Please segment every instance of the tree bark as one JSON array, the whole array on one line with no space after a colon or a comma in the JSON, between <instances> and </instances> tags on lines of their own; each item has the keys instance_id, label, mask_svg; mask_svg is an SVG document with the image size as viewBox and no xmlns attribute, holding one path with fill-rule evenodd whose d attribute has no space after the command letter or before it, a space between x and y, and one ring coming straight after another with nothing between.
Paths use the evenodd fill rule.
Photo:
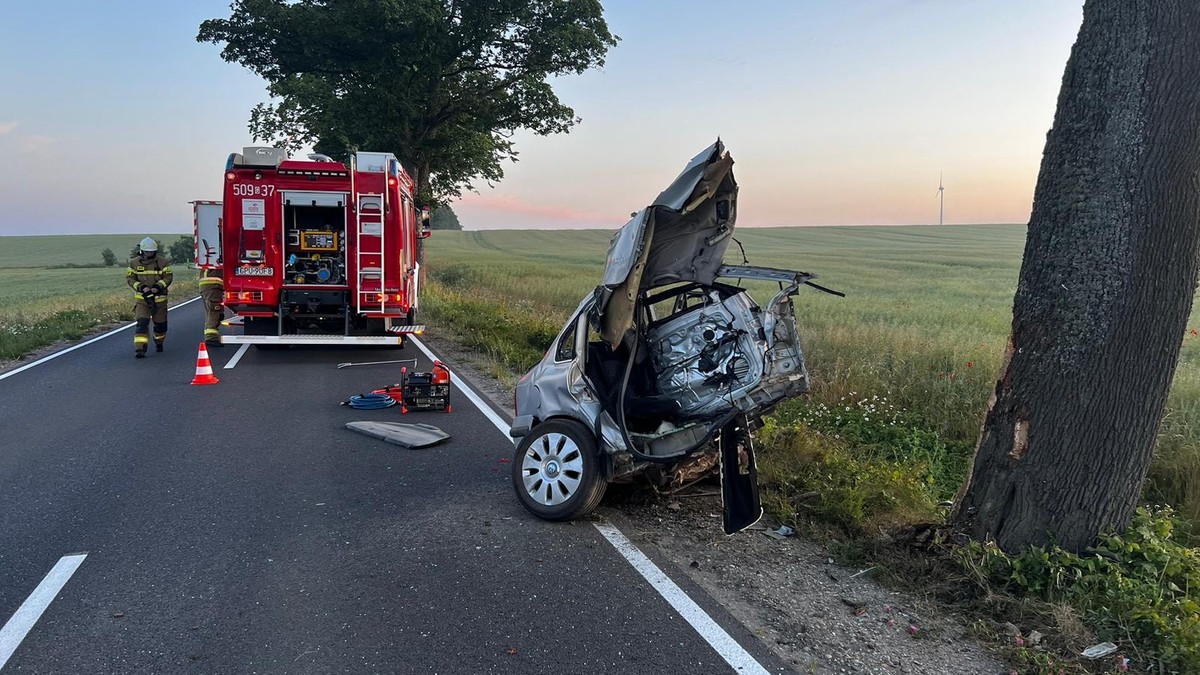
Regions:
<instances>
[{"instance_id":1,"label":"tree bark","mask_svg":"<svg viewBox=\"0 0 1200 675\"><path fill-rule=\"evenodd\" d=\"M1055 119L1044 150L1014 306L1012 331L978 444L971 473L958 498L951 520L977 540L993 539L1006 551L1017 552L1031 545L1057 544L1075 552L1091 544L1101 531L1127 526L1136 506L1149 465L1196 288L1200 226L1200 4L1194 0L1086 0L1082 26L1065 71Z\"/></svg>"}]
</instances>

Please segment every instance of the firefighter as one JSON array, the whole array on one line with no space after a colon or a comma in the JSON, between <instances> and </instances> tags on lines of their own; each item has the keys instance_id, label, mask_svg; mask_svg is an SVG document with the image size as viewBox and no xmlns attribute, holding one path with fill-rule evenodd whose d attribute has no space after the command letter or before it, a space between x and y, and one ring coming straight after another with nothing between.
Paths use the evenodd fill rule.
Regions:
<instances>
[{"instance_id":1,"label":"firefighter","mask_svg":"<svg viewBox=\"0 0 1200 675\"><path fill-rule=\"evenodd\" d=\"M155 348L157 352L162 352L167 329L167 295L173 276L169 261L158 254L157 242L153 238L147 237L141 241L135 254L130 260L126 275L128 285L134 290L136 299L135 310L136 324L134 340L136 358L145 358L149 342L148 332L149 324L153 320Z\"/></svg>"},{"instance_id":2,"label":"firefighter","mask_svg":"<svg viewBox=\"0 0 1200 675\"><path fill-rule=\"evenodd\" d=\"M207 268L201 271L198 283L205 310L205 317L204 340L207 345L214 347L219 347L223 346L220 340L218 327L224 316L223 296L224 292L223 282L220 269Z\"/></svg>"}]
</instances>

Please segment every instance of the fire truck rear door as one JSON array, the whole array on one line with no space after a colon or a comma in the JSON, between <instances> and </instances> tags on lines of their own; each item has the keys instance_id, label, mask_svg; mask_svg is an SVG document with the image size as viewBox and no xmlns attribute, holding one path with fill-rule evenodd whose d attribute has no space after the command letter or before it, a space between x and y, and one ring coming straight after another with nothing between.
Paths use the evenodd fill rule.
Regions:
<instances>
[{"instance_id":1,"label":"fire truck rear door","mask_svg":"<svg viewBox=\"0 0 1200 675\"><path fill-rule=\"evenodd\" d=\"M193 201L194 211L195 235L195 258L198 268L218 268L222 266L221 230L222 210L222 203L215 201Z\"/></svg>"}]
</instances>

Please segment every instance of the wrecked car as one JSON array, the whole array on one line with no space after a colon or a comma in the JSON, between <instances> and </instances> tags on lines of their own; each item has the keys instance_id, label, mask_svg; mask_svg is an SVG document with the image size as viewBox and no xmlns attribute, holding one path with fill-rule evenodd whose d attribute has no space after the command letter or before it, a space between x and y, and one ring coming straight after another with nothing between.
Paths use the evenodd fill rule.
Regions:
<instances>
[{"instance_id":1,"label":"wrecked car","mask_svg":"<svg viewBox=\"0 0 1200 675\"><path fill-rule=\"evenodd\" d=\"M732 171L733 161L720 139L690 161L674 182L612 237L603 282L582 301L540 362L519 380L515 394L516 415L509 434L517 440L511 478L520 501L531 513L548 520L571 520L595 510L609 483L647 472L660 477L703 474L720 464L725 532L731 534L756 522L761 515L751 431L781 400L808 392L809 381L791 299L802 285L810 285L814 275L798 271L723 264L736 222L738 188ZM779 290L761 307L738 285L744 280L776 282Z\"/></svg>"}]
</instances>

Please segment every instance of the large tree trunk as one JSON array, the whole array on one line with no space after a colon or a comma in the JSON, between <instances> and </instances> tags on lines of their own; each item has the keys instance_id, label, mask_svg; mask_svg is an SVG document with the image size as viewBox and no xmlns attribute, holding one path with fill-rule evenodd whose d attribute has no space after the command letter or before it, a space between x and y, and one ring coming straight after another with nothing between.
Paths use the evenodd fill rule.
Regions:
<instances>
[{"instance_id":1,"label":"large tree trunk","mask_svg":"<svg viewBox=\"0 0 1200 675\"><path fill-rule=\"evenodd\" d=\"M1081 29L1065 72L1054 125L1047 138L1014 305L1012 333L978 445L971 474L958 499L952 519L976 539L994 539L1006 552L1054 542L1072 551L1088 546L1103 529L1125 527L1135 509L1148 468L1196 287L1200 215L1200 3L1195 0L1087 0Z\"/></svg>"}]
</instances>

